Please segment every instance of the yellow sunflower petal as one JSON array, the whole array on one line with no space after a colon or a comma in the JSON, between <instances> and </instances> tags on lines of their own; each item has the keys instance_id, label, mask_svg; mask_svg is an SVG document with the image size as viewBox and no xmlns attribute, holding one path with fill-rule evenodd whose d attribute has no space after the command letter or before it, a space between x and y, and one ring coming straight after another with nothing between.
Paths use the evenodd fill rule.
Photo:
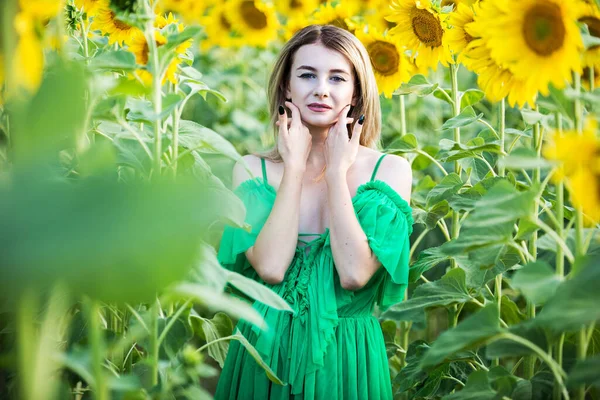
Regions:
<instances>
[{"instance_id":1,"label":"yellow sunflower petal","mask_svg":"<svg viewBox=\"0 0 600 400\"><path fill-rule=\"evenodd\" d=\"M411 78L410 69L410 62L397 41L373 29L367 33L362 29L357 29L356 34L357 38L363 43L369 55L379 90L382 93L388 98L392 98L393 93L403 82L407 82Z\"/></svg>"},{"instance_id":2,"label":"yellow sunflower petal","mask_svg":"<svg viewBox=\"0 0 600 400\"><path fill-rule=\"evenodd\" d=\"M386 19L398 25L389 31L394 36L410 50L419 68L428 68L437 69L438 61L447 66L453 60L446 42L444 28L448 14L442 14L433 8L430 0L392 0L391 7L392 11Z\"/></svg>"},{"instance_id":3,"label":"yellow sunflower petal","mask_svg":"<svg viewBox=\"0 0 600 400\"><path fill-rule=\"evenodd\" d=\"M238 32L243 38L243 43L252 46L264 47L269 43L277 38L279 23L273 6L269 3L258 0L230 0L226 5L226 15L234 30Z\"/></svg>"}]
</instances>

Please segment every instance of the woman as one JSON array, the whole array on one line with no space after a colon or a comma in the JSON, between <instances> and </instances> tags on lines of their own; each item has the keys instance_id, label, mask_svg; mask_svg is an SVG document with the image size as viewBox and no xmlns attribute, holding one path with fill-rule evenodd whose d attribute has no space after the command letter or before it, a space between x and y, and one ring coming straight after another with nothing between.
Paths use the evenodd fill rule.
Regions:
<instances>
[{"instance_id":1,"label":"woman","mask_svg":"<svg viewBox=\"0 0 600 400\"><path fill-rule=\"evenodd\" d=\"M409 202L412 176L409 163L401 157L382 154L373 148L379 138L381 114L377 86L366 49L353 35L337 27L313 25L301 30L285 45L276 63L269 82L270 109L276 128L276 147L264 157L250 155L243 157L253 174L263 178L252 178L240 162L233 169L233 186L236 193L245 203L251 231L229 228L224 232L218 256L223 266L264 283L286 300L294 310L294 314L273 309L257 301L253 306L264 318L269 328L265 332L243 320L237 326L279 378L288 384L281 386L270 381L264 371L238 341L231 343L215 396L219 399L392 399L391 386L385 347L379 323L371 314L376 302L382 310L402 300L408 279L409 238L413 224Z\"/></svg>"}]
</instances>

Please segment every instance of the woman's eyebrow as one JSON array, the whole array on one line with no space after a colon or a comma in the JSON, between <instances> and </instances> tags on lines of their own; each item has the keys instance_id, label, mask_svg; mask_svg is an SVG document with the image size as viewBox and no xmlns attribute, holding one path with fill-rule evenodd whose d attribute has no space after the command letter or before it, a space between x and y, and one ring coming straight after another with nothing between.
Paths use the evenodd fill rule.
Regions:
<instances>
[{"instance_id":1,"label":"woman's eyebrow","mask_svg":"<svg viewBox=\"0 0 600 400\"><path fill-rule=\"evenodd\" d=\"M303 65L299 67L298 66L297 70L302 69L304 69L316 72L318 70L313 67L305 65ZM341 73L345 74L350 75L346 70L340 69L331 69L330 72L335 73Z\"/></svg>"}]
</instances>

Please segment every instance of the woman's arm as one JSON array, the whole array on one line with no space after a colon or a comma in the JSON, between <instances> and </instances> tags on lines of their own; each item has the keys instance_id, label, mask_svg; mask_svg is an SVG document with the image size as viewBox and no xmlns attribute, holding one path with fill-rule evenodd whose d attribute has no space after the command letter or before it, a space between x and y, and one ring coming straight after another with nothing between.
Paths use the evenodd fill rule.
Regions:
<instances>
[{"instance_id":1,"label":"woman's arm","mask_svg":"<svg viewBox=\"0 0 600 400\"><path fill-rule=\"evenodd\" d=\"M294 256L297 243L299 220L299 209L302 179L304 171L300 169L285 168L282 180L277 193L274 205L267 219L256 240L255 244L246 251L246 257L263 281L270 284L277 284L283 281L286 272ZM233 176L233 188L237 187L240 183L250 178L242 164L238 162L234 167ZM260 159L255 156L249 155L244 157L254 173L260 170Z\"/></svg>"},{"instance_id":2,"label":"woman's arm","mask_svg":"<svg viewBox=\"0 0 600 400\"><path fill-rule=\"evenodd\" d=\"M335 265L343 288L349 290L357 290L365 286L381 265L376 256L372 253L366 236L357 219L351 197L346 180L346 171L327 171L326 179L328 188L328 203L330 207L330 242ZM389 155L383 159L379 171L378 178L386 182L407 201L409 202L412 179L410 164L404 158Z\"/></svg>"},{"instance_id":3,"label":"woman's arm","mask_svg":"<svg viewBox=\"0 0 600 400\"><path fill-rule=\"evenodd\" d=\"M266 283L275 284L282 282L296 252L298 233L300 200L303 176L306 168L306 162L312 146L312 137L307 127L301 122L300 111L292 102L286 100L285 105L291 110L292 116L288 124L288 117L283 106L279 106L279 118L277 122L279 132L277 146L284 163L284 173L278 189L274 205L253 246L246 251L246 257L258 274ZM243 175L243 167L235 165L234 172L234 184L240 179L238 175Z\"/></svg>"}]
</instances>

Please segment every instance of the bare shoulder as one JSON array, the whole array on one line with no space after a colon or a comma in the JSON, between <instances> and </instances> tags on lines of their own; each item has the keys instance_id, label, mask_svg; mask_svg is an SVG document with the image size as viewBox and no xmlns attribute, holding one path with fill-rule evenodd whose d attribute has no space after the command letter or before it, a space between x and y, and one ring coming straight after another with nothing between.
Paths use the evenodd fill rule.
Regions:
<instances>
[{"instance_id":1,"label":"bare shoulder","mask_svg":"<svg viewBox=\"0 0 600 400\"><path fill-rule=\"evenodd\" d=\"M391 154L388 154L381 162L377 174L377 179L384 181L402 197L405 201L410 202L412 183L412 171L410 163L403 157Z\"/></svg>"},{"instance_id":2,"label":"bare shoulder","mask_svg":"<svg viewBox=\"0 0 600 400\"><path fill-rule=\"evenodd\" d=\"M235 190L240 184L249 179L256 177L261 176L261 162L259 157L253 154L249 154L244 156L239 160L235 164L233 169L232 182L232 190Z\"/></svg>"}]
</instances>

